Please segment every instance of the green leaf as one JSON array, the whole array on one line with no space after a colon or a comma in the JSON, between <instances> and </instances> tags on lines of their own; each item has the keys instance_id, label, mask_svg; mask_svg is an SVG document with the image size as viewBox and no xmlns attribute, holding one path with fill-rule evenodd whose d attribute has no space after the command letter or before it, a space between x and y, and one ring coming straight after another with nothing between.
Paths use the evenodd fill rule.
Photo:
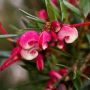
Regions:
<instances>
[{"instance_id":1,"label":"green leaf","mask_svg":"<svg viewBox=\"0 0 90 90\"><path fill-rule=\"evenodd\" d=\"M73 12L79 16L81 16L81 14L78 8L77 8L68 2L69 1L63 0L64 5L68 8Z\"/></svg>"},{"instance_id":2,"label":"green leaf","mask_svg":"<svg viewBox=\"0 0 90 90\"><path fill-rule=\"evenodd\" d=\"M90 34L87 33L86 36L88 40L88 41L90 45Z\"/></svg>"},{"instance_id":3,"label":"green leaf","mask_svg":"<svg viewBox=\"0 0 90 90\"><path fill-rule=\"evenodd\" d=\"M45 0L47 10L50 21L55 20L57 20L58 16L58 12L56 7L49 1L51 0Z\"/></svg>"},{"instance_id":4,"label":"green leaf","mask_svg":"<svg viewBox=\"0 0 90 90\"><path fill-rule=\"evenodd\" d=\"M80 4L79 2L81 10L85 17L89 14L87 13L90 13L90 0L80 0Z\"/></svg>"},{"instance_id":5,"label":"green leaf","mask_svg":"<svg viewBox=\"0 0 90 90\"><path fill-rule=\"evenodd\" d=\"M17 37L19 35L13 34L7 34L3 35L0 35L0 38L8 38L13 37Z\"/></svg>"},{"instance_id":6,"label":"green leaf","mask_svg":"<svg viewBox=\"0 0 90 90\"><path fill-rule=\"evenodd\" d=\"M74 76L73 85L74 83L75 90L80 90L81 82L80 72L78 71L77 71Z\"/></svg>"},{"instance_id":7,"label":"green leaf","mask_svg":"<svg viewBox=\"0 0 90 90\"><path fill-rule=\"evenodd\" d=\"M26 17L32 20L39 21L37 22L44 23L44 21L33 15L21 9L18 10L20 11L26 15Z\"/></svg>"},{"instance_id":8,"label":"green leaf","mask_svg":"<svg viewBox=\"0 0 90 90\"><path fill-rule=\"evenodd\" d=\"M61 15L62 21L67 17L67 11L65 6L63 2L63 0L58 0L59 2L60 7L61 11Z\"/></svg>"}]
</instances>

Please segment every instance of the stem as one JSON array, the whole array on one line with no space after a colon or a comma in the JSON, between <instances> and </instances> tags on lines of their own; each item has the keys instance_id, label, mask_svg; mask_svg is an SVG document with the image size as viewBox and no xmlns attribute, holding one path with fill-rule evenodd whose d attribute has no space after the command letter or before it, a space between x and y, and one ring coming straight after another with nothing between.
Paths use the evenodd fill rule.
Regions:
<instances>
[{"instance_id":1,"label":"stem","mask_svg":"<svg viewBox=\"0 0 90 90\"><path fill-rule=\"evenodd\" d=\"M86 22L82 23L76 24L69 25L72 27L78 27L83 26L90 25L90 22Z\"/></svg>"}]
</instances>

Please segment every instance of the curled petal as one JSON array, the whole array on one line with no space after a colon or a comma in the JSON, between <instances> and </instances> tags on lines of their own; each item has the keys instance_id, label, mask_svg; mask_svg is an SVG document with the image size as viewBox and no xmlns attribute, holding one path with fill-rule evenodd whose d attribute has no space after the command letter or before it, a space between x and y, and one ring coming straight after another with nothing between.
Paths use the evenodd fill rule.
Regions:
<instances>
[{"instance_id":1,"label":"curled petal","mask_svg":"<svg viewBox=\"0 0 90 90\"><path fill-rule=\"evenodd\" d=\"M39 36L38 33L33 30L31 31L25 32L20 38L19 43L21 47L25 49L29 49L33 47L33 46L37 44Z\"/></svg>"},{"instance_id":2,"label":"curled petal","mask_svg":"<svg viewBox=\"0 0 90 90\"><path fill-rule=\"evenodd\" d=\"M47 13L45 9L40 9L42 10L38 11L38 13L37 13L39 18L43 20L47 20L48 18L48 17Z\"/></svg>"},{"instance_id":3,"label":"curled petal","mask_svg":"<svg viewBox=\"0 0 90 90\"><path fill-rule=\"evenodd\" d=\"M48 46L48 42L52 41L51 40L51 36L48 32L44 31L40 34L39 41L39 46L43 48L45 50Z\"/></svg>"},{"instance_id":4,"label":"curled petal","mask_svg":"<svg viewBox=\"0 0 90 90\"><path fill-rule=\"evenodd\" d=\"M62 77L57 71L53 70L52 69L49 73L50 77L53 79L57 79L57 80L62 78Z\"/></svg>"},{"instance_id":5,"label":"curled petal","mask_svg":"<svg viewBox=\"0 0 90 90\"><path fill-rule=\"evenodd\" d=\"M36 62L37 68L40 72L41 71L44 69L44 65L43 56L39 54L36 59Z\"/></svg>"},{"instance_id":6,"label":"curled petal","mask_svg":"<svg viewBox=\"0 0 90 90\"><path fill-rule=\"evenodd\" d=\"M38 55L38 51L34 50L35 49L26 50L22 49L20 55L21 53L22 58L26 60L31 60L35 59Z\"/></svg>"},{"instance_id":7,"label":"curled petal","mask_svg":"<svg viewBox=\"0 0 90 90\"><path fill-rule=\"evenodd\" d=\"M73 43L78 37L78 32L76 28L72 27L68 26L70 25L65 25L65 27L64 25L60 31L59 30L58 36L59 40L62 40L60 41L65 40L66 43Z\"/></svg>"}]
</instances>

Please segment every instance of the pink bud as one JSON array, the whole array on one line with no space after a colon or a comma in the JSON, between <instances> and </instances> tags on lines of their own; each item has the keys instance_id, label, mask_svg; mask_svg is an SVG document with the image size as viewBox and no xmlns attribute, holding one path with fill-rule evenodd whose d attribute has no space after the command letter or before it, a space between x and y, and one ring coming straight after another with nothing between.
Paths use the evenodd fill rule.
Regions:
<instances>
[{"instance_id":1,"label":"pink bud","mask_svg":"<svg viewBox=\"0 0 90 90\"><path fill-rule=\"evenodd\" d=\"M51 28L56 32L58 32L60 30L61 26L60 27L60 22L56 21L53 21L51 24Z\"/></svg>"},{"instance_id":2,"label":"pink bud","mask_svg":"<svg viewBox=\"0 0 90 90\"><path fill-rule=\"evenodd\" d=\"M46 85L45 90L52 90L53 88L54 81L51 79L49 80L48 81Z\"/></svg>"},{"instance_id":3,"label":"pink bud","mask_svg":"<svg viewBox=\"0 0 90 90\"><path fill-rule=\"evenodd\" d=\"M43 20L48 20L48 16L46 10L44 9L40 9L42 10L38 11L38 17Z\"/></svg>"},{"instance_id":4,"label":"pink bud","mask_svg":"<svg viewBox=\"0 0 90 90\"><path fill-rule=\"evenodd\" d=\"M49 73L49 76L53 79L57 79L57 80L62 78L62 77L57 71L53 70L52 69Z\"/></svg>"},{"instance_id":5,"label":"pink bud","mask_svg":"<svg viewBox=\"0 0 90 90\"><path fill-rule=\"evenodd\" d=\"M19 42L20 46L25 49L29 49L37 45L39 37L38 33L33 30L31 31L26 32L20 37Z\"/></svg>"},{"instance_id":6,"label":"pink bud","mask_svg":"<svg viewBox=\"0 0 90 90\"><path fill-rule=\"evenodd\" d=\"M52 0L53 4L57 5L58 4L58 0Z\"/></svg>"},{"instance_id":7,"label":"pink bud","mask_svg":"<svg viewBox=\"0 0 90 90\"><path fill-rule=\"evenodd\" d=\"M62 69L60 69L59 72L62 76L66 76L68 73L68 69L64 68Z\"/></svg>"},{"instance_id":8,"label":"pink bud","mask_svg":"<svg viewBox=\"0 0 90 90\"><path fill-rule=\"evenodd\" d=\"M64 41L67 43L73 43L78 37L78 32L76 28L72 27L71 27L68 25L64 25L58 33L58 37L60 41L66 40Z\"/></svg>"},{"instance_id":9,"label":"pink bud","mask_svg":"<svg viewBox=\"0 0 90 90\"><path fill-rule=\"evenodd\" d=\"M44 63L43 56L39 54L35 60L36 60L37 69L40 71L42 71L44 68Z\"/></svg>"},{"instance_id":10,"label":"pink bud","mask_svg":"<svg viewBox=\"0 0 90 90\"><path fill-rule=\"evenodd\" d=\"M43 48L44 51L48 46L48 42L52 41L51 40L51 37L50 33L46 32L48 31L44 31L40 34L39 41L39 46Z\"/></svg>"}]
</instances>

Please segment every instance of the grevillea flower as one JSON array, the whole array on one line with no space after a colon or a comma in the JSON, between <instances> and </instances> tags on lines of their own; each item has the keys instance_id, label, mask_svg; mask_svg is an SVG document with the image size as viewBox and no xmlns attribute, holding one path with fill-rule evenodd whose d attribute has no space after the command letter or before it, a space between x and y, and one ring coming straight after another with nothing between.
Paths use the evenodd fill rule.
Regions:
<instances>
[{"instance_id":1,"label":"grevillea flower","mask_svg":"<svg viewBox=\"0 0 90 90\"><path fill-rule=\"evenodd\" d=\"M17 38L17 43L16 48L13 49L11 53L11 56L1 65L0 70L3 70L15 62L23 58L23 59L28 60L34 60L34 58L38 69L39 70L43 70L44 66L43 56L39 53L39 50L43 50L44 48L44 50L48 47L48 43L51 39L51 37L49 33L50 32L44 31L40 33L40 34L36 32L33 30L29 31L28 31L21 35L21 36L18 40Z\"/></svg>"},{"instance_id":2,"label":"grevillea flower","mask_svg":"<svg viewBox=\"0 0 90 90\"><path fill-rule=\"evenodd\" d=\"M58 81L62 79L62 77L67 75L68 74L68 70L65 68L63 68L57 71L55 70L51 70L49 73L50 78L47 83L45 89L46 90L58 90L56 89L55 89L54 84L58 82Z\"/></svg>"},{"instance_id":3,"label":"grevillea flower","mask_svg":"<svg viewBox=\"0 0 90 90\"><path fill-rule=\"evenodd\" d=\"M20 46L24 49L29 49L34 47L37 46L38 41L39 37L39 35L36 31L32 30L26 32L20 37L19 42Z\"/></svg>"},{"instance_id":4,"label":"grevillea flower","mask_svg":"<svg viewBox=\"0 0 90 90\"><path fill-rule=\"evenodd\" d=\"M49 73L49 76L53 79L57 79L58 80L62 78L62 77L57 71L53 70L52 69Z\"/></svg>"},{"instance_id":5,"label":"grevillea flower","mask_svg":"<svg viewBox=\"0 0 90 90\"><path fill-rule=\"evenodd\" d=\"M31 31L29 31L23 34L20 38L19 43L22 48L21 51L21 53L20 53L23 59L24 58L26 60L31 60L35 59L38 55L38 53L37 49L39 48L38 45L39 34L33 30Z\"/></svg>"},{"instance_id":6,"label":"grevillea flower","mask_svg":"<svg viewBox=\"0 0 90 90\"><path fill-rule=\"evenodd\" d=\"M48 15L46 10L44 9L40 9L42 10L39 10L37 14L39 18L46 21L47 19L48 21Z\"/></svg>"},{"instance_id":7,"label":"grevillea flower","mask_svg":"<svg viewBox=\"0 0 90 90\"><path fill-rule=\"evenodd\" d=\"M44 51L48 46L48 42L52 41L51 40L51 36L49 32L45 31L44 31L40 33L39 41L39 45Z\"/></svg>"},{"instance_id":8,"label":"grevillea flower","mask_svg":"<svg viewBox=\"0 0 90 90\"><path fill-rule=\"evenodd\" d=\"M66 43L73 43L78 37L78 32L76 28L75 27L71 27L68 25L64 25L58 33L58 37L60 41L64 41L64 39Z\"/></svg>"}]
</instances>

